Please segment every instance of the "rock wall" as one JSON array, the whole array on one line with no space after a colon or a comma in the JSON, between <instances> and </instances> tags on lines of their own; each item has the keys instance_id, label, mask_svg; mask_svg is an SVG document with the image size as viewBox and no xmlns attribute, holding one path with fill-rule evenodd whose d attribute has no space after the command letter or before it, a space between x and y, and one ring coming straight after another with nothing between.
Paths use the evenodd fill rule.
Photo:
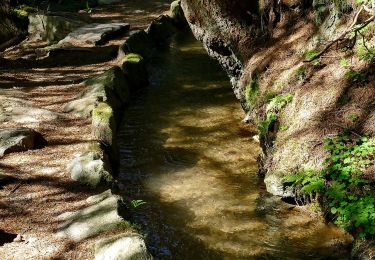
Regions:
<instances>
[{"instance_id":1,"label":"rock wall","mask_svg":"<svg viewBox=\"0 0 375 260\"><path fill-rule=\"evenodd\" d=\"M311 50L321 49L324 44L339 35L352 21L349 17L354 14L354 9L336 11L335 6L331 7L322 14L318 13L312 1L255 1L251 4L247 1L234 1L226 0L202 1L182 0L182 6L189 24L196 37L203 42L209 54L220 62L232 80L234 92L247 113L245 121L255 123L260 130L260 139L264 154L261 170L264 174L268 191L276 195L291 196L290 192L284 188L282 180L283 176L294 173L303 168L320 168L324 159L327 155L323 147L323 140L327 137L337 134L345 128L355 129L360 134L374 135L374 108L370 105L374 92L373 83L373 63L367 63L355 55L356 50L346 54L335 52L315 64L304 61ZM349 71L360 71L367 78L361 82L355 82L347 76ZM277 108L274 98L283 99L289 95L290 99ZM351 65L345 68L339 63L342 58L351 60ZM270 111L276 114L276 118L266 118ZM370 33L369 41L374 42L374 35ZM349 102L339 102L346 96ZM318 17L322 22L317 23Z\"/></svg>"},{"instance_id":2,"label":"rock wall","mask_svg":"<svg viewBox=\"0 0 375 260\"><path fill-rule=\"evenodd\" d=\"M375 26L368 26L363 34L363 40L345 37L321 56L316 57L328 44L336 39L346 31L357 17L357 23L363 23L373 15L373 11L357 13L361 10L361 6L353 1L318 1L290 0L278 1L262 0L258 1L204 0L182 0L182 6L187 20L196 38L202 41L209 54L219 61L231 79L235 95L240 101L246 113L244 121L256 125L258 129L260 143L263 153L260 159L260 174L265 176L264 180L269 193L284 197L296 197L296 190L285 183L285 177L308 172L320 173L324 168L324 161L331 155L325 147L325 140L345 133L354 139L365 135L373 141L375 136L375 109L374 102L375 56L371 53L375 45ZM374 179L373 162L363 170L363 177L370 195ZM367 259L375 250L373 246L368 246L371 250L352 253L360 259ZM329 216L332 210L323 202ZM330 180L326 181L326 187L330 187Z\"/></svg>"}]
</instances>

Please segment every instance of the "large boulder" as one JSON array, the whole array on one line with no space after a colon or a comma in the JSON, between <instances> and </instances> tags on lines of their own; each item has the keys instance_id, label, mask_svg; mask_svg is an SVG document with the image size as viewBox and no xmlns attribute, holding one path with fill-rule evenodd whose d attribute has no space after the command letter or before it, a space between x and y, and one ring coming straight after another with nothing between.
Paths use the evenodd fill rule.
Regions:
<instances>
[{"instance_id":1,"label":"large boulder","mask_svg":"<svg viewBox=\"0 0 375 260\"><path fill-rule=\"evenodd\" d=\"M44 14L37 13L29 15L29 24L28 28L29 38L32 40L45 40L51 42L59 41L66 37L68 34L78 28L84 26L85 22L81 20L74 19L65 15L53 14Z\"/></svg>"},{"instance_id":2,"label":"large boulder","mask_svg":"<svg viewBox=\"0 0 375 260\"><path fill-rule=\"evenodd\" d=\"M109 260L107 259L116 260L149 260L153 259L147 250L145 242L141 236L137 235L130 235L125 233L101 240L95 244L95 260Z\"/></svg>"},{"instance_id":3,"label":"large boulder","mask_svg":"<svg viewBox=\"0 0 375 260\"><path fill-rule=\"evenodd\" d=\"M85 89L77 98L77 99L70 102L64 108L65 112L70 112L74 113L83 117L90 117L93 110L100 102L107 102L114 110L119 109L128 102L130 97L129 86L124 74L120 67L115 66L109 70L98 76L81 83Z\"/></svg>"},{"instance_id":4,"label":"large boulder","mask_svg":"<svg viewBox=\"0 0 375 260\"><path fill-rule=\"evenodd\" d=\"M119 51L120 58L121 58L127 54L132 53L140 54L141 56L145 58L149 58L152 54L154 47L155 47L151 39L147 33L143 30L138 30L140 31L135 31L131 33L128 39L120 46Z\"/></svg>"},{"instance_id":5,"label":"large boulder","mask_svg":"<svg viewBox=\"0 0 375 260\"><path fill-rule=\"evenodd\" d=\"M170 37L174 35L177 31L177 29L174 24L174 22L172 18L166 15L161 15L151 23L147 30L147 32L150 37L156 45L163 46L167 43Z\"/></svg>"},{"instance_id":6,"label":"large boulder","mask_svg":"<svg viewBox=\"0 0 375 260\"><path fill-rule=\"evenodd\" d=\"M26 151L32 149L40 148L45 146L45 141L41 134L38 133L32 129L26 128L12 128L8 129L0 129L0 158L6 154L17 152Z\"/></svg>"},{"instance_id":7,"label":"large boulder","mask_svg":"<svg viewBox=\"0 0 375 260\"><path fill-rule=\"evenodd\" d=\"M136 90L137 89L145 86L148 85L148 74L146 68L145 63L143 59L139 54L131 53L125 56L122 61L121 67L127 78L130 84L132 90Z\"/></svg>"},{"instance_id":8,"label":"large boulder","mask_svg":"<svg viewBox=\"0 0 375 260\"><path fill-rule=\"evenodd\" d=\"M61 214L57 219L64 222L59 226L58 237L65 237L75 242L79 242L90 237L97 235L106 231L112 230L125 225L126 223L118 213L118 209L122 202L120 197L112 194L110 190L104 191L104 193L90 197L86 200L87 204L85 208L75 212L68 212Z\"/></svg>"},{"instance_id":9,"label":"large boulder","mask_svg":"<svg viewBox=\"0 0 375 260\"><path fill-rule=\"evenodd\" d=\"M98 147L98 149L93 149L82 154L73 159L73 160L68 166L68 170L70 173L72 179L81 183L89 186L95 188L100 185L107 186L113 182L113 179L110 173L109 164L104 157L101 152Z\"/></svg>"}]
</instances>

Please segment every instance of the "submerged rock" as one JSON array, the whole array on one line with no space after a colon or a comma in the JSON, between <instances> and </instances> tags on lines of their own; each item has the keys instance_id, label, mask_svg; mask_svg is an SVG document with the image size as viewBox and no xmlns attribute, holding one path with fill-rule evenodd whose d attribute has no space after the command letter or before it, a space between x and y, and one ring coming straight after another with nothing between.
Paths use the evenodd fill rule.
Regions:
<instances>
[{"instance_id":1,"label":"submerged rock","mask_svg":"<svg viewBox=\"0 0 375 260\"><path fill-rule=\"evenodd\" d=\"M130 53L125 56L122 61L121 67L126 76L130 83L132 89L137 89L144 86L148 85L148 75L145 64L143 59L140 55L132 53Z\"/></svg>"},{"instance_id":2,"label":"submerged rock","mask_svg":"<svg viewBox=\"0 0 375 260\"><path fill-rule=\"evenodd\" d=\"M120 58L126 55L126 54L133 53L139 54L143 57L145 58L149 58L152 54L154 47L154 45L151 39L147 33L143 30L139 30L132 33L131 34L127 40L120 46L119 51Z\"/></svg>"},{"instance_id":3,"label":"submerged rock","mask_svg":"<svg viewBox=\"0 0 375 260\"><path fill-rule=\"evenodd\" d=\"M12 128L8 129L0 129L0 158L6 154L17 152L26 151L31 149L40 148L45 146L46 142L42 136L42 135L38 133L32 129L28 128Z\"/></svg>"},{"instance_id":4,"label":"submerged rock","mask_svg":"<svg viewBox=\"0 0 375 260\"><path fill-rule=\"evenodd\" d=\"M86 87L84 91L77 97L77 99L70 102L64 108L65 112L72 112L81 116L85 117L89 117L94 108L98 105L99 102L105 102L109 104L113 109L118 109L128 102L130 97L129 86L127 81L123 72L119 67L116 66L98 76L88 80L87 80L81 84Z\"/></svg>"},{"instance_id":5,"label":"submerged rock","mask_svg":"<svg viewBox=\"0 0 375 260\"><path fill-rule=\"evenodd\" d=\"M161 15L151 23L152 24L148 27L147 32L150 37L154 42L157 45L165 45L166 43L172 35L174 35L177 31L176 27L174 26L173 19L170 17L166 15Z\"/></svg>"},{"instance_id":6,"label":"submerged rock","mask_svg":"<svg viewBox=\"0 0 375 260\"><path fill-rule=\"evenodd\" d=\"M137 235L121 234L100 241L96 243L95 248L95 260L104 260L108 259L115 260L148 260L153 259L147 250L145 242L141 236Z\"/></svg>"},{"instance_id":7,"label":"submerged rock","mask_svg":"<svg viewBox=\"0 0 375 260\"><path fill-rule=\"evenodd\" d=\"M66 237L75 242L78 242L106 231L114 229L124 223L123 218L118 213L118 207L121 202L121 197L112 194L110 190L108 190L101 194L90 197L86 200L88 205L84 208L75 212L66 212L57 217L64 222L59 228L57 235L61 237Z\"/></svg>"}]
</instances>

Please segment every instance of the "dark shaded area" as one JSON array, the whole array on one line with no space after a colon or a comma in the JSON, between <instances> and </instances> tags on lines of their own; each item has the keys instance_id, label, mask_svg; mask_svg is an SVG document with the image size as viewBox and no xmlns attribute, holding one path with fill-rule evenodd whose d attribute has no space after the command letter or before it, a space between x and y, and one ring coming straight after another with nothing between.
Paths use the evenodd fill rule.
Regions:
<instances>
[{"instance_id":1,"label":"dark shaded area","mask_svg":"<svg viewBox=\"0 0 375 260\"><path fill-rule=\"evenodd\" d=\"M17 234L13 234L5 232L4 230L0 230L0 246L2 246L6 243L9 243L13 241L17 236Z\"/></svg>"}]
</instances>

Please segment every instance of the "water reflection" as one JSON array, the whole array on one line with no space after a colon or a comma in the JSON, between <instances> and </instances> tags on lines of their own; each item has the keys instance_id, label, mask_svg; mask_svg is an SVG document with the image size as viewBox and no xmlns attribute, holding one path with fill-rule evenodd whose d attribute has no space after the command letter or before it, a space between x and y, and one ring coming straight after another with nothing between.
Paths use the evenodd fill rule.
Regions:
<instances>
[{"instance_id":1,"label":"water reflection","mask_svg":"<svg viewBox=\"0 0 375 260\"><path fill-rule=\"evenodd\" d=\"M140 224L145 232L151 251L156 258L165 259L297 259L301 258L314 259L345 259L347 251L340 249L332 251L332 244L347 239L334 227L325 225L295 207L283 203L277 198L268 195L264 192L262 181L257 175L256 159L259 153L258 145L252 141L252 129L241 124L243 113L238 102L234 97L228 80L216 63L209 59L203 48L190 36L179 36L174 41L171 48L154 59L150 68L152 86L137 100L133 103L125 114L120 136L121 158L121 169L120 178L125 187L124 192L127 197L134 199L142 199L148 203L137 209L133 217L136 222Z\"/></svg>"}]
</instances>

